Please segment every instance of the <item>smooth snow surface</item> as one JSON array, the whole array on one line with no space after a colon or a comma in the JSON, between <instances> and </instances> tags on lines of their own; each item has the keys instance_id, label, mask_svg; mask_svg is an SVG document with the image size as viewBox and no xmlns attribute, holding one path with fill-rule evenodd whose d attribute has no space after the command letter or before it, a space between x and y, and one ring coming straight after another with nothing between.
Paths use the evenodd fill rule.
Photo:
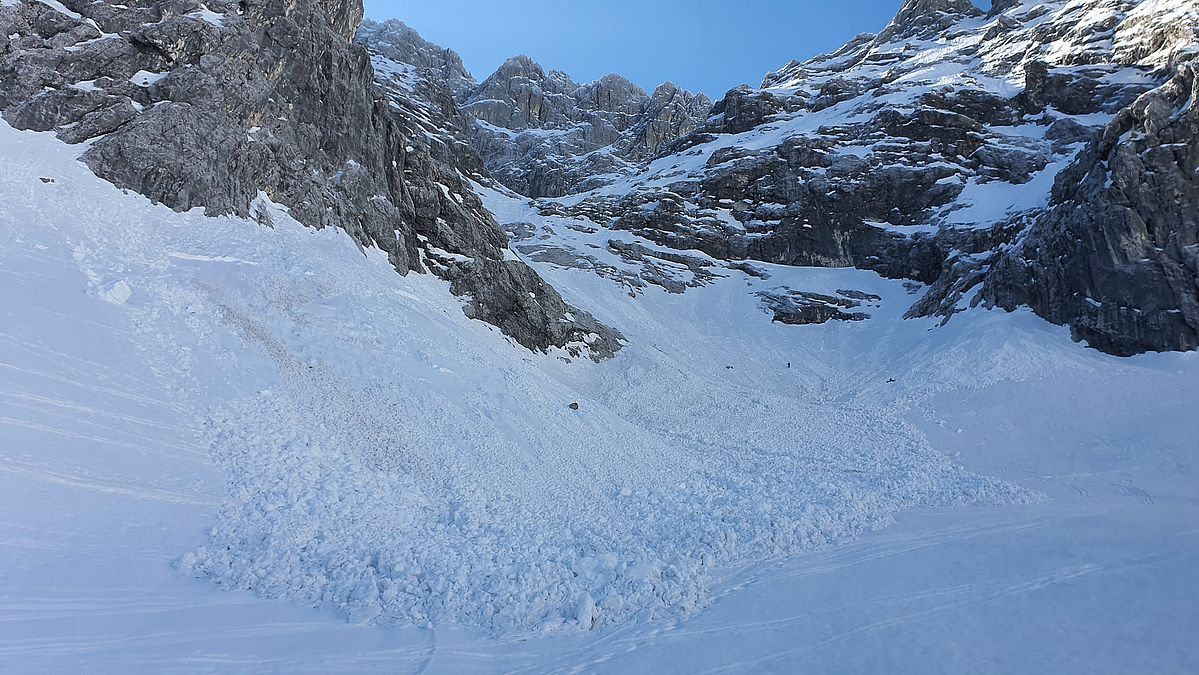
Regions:
<instances>
[{"instance_id":1,"label":"smooth snow surface","mask_svg":"<svg viewBox=\"0 0 1199 675\"><path fill-rule=\"evenodd\" d=\"M630 343L616 359L598 365L524 351L484 324L468 320L443 284L426 275L397 276L377 251L360 252L342 232L304 230L263 195L275 229L239 219L175 213L98 180L53 135L14 131L0 123L0 279L0 524L0 671L432 671L793 672L799 663L815 672L1185 672L1199 666L1190 637L1199 621L1199 510L1195 450L1199 359L1177 353L1120 360L1089 351L1030 315L974 311L943 327L898 318L913 299L904 285L862 271L771 268L769 280L735 272L678 296L653 288L637 295L591 270L538 265L566 297L622 331ZM773 325L752 294L780 285L828 294L847 287L883 296L869 321L808 327ZM532 221L545 240L619 266L602 248L615 233L588 234L494 192L487 200L502 222Z\"/></svg>"}]
</instances>

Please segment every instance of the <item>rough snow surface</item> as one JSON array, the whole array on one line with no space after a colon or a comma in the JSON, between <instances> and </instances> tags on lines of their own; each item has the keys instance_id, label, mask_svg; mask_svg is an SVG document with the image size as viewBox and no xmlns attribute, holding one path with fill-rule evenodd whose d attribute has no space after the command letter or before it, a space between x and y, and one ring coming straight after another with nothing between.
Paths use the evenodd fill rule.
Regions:
<instances>
[{"instance_id":1,"label":"rough snow surface","mask_svg":"<svg viewBox=\"0 0 1199 675\"><path fill-rule=\"evenodd\" d=\"M341 611L354 621L455 622L503 633L616 625L641 617L686 615L707 605L718 570L843 542L890 523L895 512L918 506L1026 501L1028 492L957 468L898 418L763 388L726 370L725 355L703 348L704 334L667 341L664 326L632 336L629 356L598 366L525 353L461 314L460 303L429 277L400 278L377 251L363 257L351 240L333 233L314 235L276 209L274 230L239 220L181 217L107 187L78 169L72 177L77 193L122 204L125 216L115 223L103 208L73 220L73 258L95 281L100 298L130 307L130 320L144 331L138 346L153 355L165 378L181 387L181 403L203 415L204 443L231 479L230 496L208 544L182 557L181 569L225 585ZM7 134L62 157L71 151L41 137ZM766 319L753 307L749 323L729 322L730 336ZM620 288L594 276L595 293L621 297ZM51 222L67 222L78 205L64 202ZM211 382L220 372L239 373L236 383Z\"/></svg>"}]
</instances>

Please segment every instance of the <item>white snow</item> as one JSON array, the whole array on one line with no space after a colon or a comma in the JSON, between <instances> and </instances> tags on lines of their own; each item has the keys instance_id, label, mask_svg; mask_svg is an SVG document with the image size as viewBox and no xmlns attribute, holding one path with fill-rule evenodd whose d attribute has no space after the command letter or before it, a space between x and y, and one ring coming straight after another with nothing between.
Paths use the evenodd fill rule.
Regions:
<instances>
[{"instance_id":1,"label":"white snow","mask_svg":"<svg viewBox=\"0 0 1199 675\"><path fill-rule=\"evenodd\" d=\"M866 225L884 230L906 234L926 233L931 234L935 233L939 230L939 226L922 224L912 225L896 225L883 221L865 221Z\"/></svg>"},{"instance_id":2,"label":"white snow","mask_svg":"<svg viewBox=\"0 0 1199 675\"><path fill-rule=\"evenodd\" d=\"M58 0L37 0L41 3L71 18L79 20L83 20L83 16L69 9Z\"/></svg>"},{"instance_id":3,"label":"white snow","mask_svg":"<svg viewBox=\"0 0 1199 675\"><path fill-rule=\"evenodd\" d=\"M418 70L415 66L394 61L378 54L371 54L371 63L377 75L409 92L413 92L420 77Z\"/></svg>"},{"instance_id":4,"label":"white snow","mask_svg":"<svg viewBox=\"0 0 1199 675\"><path fill-rule=\"evenodd\" d=\"M97 295L102 299L113 304L121 305L128 301L133 294L133 290L125 280L117 280L100 286L97 290Z\"/></svg>"},{"instance_id":5,"label":"white snow","mask_svg":"<svg viewBox=\"0 0 1199 675\"><path fill-rule=\"evenodd\" d=\"M304 229L266 200L274 226L172 211L98 181L52 134L17 132L0 123L0 147L11 167L0 175L0 314L10 317L0 335L0 671L235 671L790 671L797 662L814 672L1187 672L1199 664L1189 633L1199 619L1197 466L1199 362L1192 353L1117 359L1084 349L1029 313L969 312L947 325L899 319L914 298L900 283L857 270L768 267L766 281L735 273L679 296L652 289L635 298L590 270L540 267L567 298L623 332L629 344L617 358L600 364L529 353L461 312L461 301L429 275L398 276L378 250L364 253L341 231ZM828 294L848 287L884 297L869 321L798 328L772 324L751 294L782 285ZM500 222L531 221L556 244L628 266L600 244L632 234L560 226L519 201L491 191L484 196Z\"/></svg>"}]
</instances>

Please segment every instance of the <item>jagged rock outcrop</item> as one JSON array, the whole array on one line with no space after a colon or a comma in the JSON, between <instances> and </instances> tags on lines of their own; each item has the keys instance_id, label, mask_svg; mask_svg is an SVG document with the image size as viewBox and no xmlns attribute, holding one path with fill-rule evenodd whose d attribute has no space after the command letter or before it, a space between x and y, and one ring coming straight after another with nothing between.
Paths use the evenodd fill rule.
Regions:
<instances>
[{"instance_id":1,"label":"jagged rock outcrop","mask_svg":"<svg viewBox=\"0 0 1199 675\"><path fill-rule=\"evenodd\" d=\"M543 205L677 249L698 250L725 261L750 259L791 265L854 266L932 285L908 314L950 316L970 305L1029 306L1049 320L1068 324L1095 347L1115 353L1194 348L1193 223L1195 211L1193 169L1184 149L1198 144L1179 100L1157 89L1172 77L1184 79L1199 50L1199 5L1165 0L1089 0L997 3L985 14L967 0L909 0L882 34L859 36L838 51L769 73L760 89L738 88L717 103L709 120L653 160L629 189L603 190L570 207ZM1116 169L1132 188L1079 187L1082 176L1098 175L1096 167Z\"/></svg>"},{"instance_id":2,"label":"jagged rock outcrop","mask_svg":"<svg viewBox=\"0 0 1199 675\"><path fill-rule=\"evenodd\" d=\"M467 178L482 183L492 181L473 146L473 121L463 114L454 97L455 63L459 62L457 55L423 41L417 33L400 22L392 21L384 24L367 24L359 33L358 42L367 48L375 76L376 95L388 103L390 113L403 121L404 126L423 139L435 161L453 168ZM380 43L381 48L367 44L361 36L372 33L391 36L392 41ZM394 60L387 55L409 58L419 63L432 63L429 67ZM454 54L439 61L438 54ZM451 76L447 80L447 68Z\"/></svg>"},{"instance_id":3,"label":"jagged rock outcrop","mask_svg":"<svg viewBox=\"0 0 1199 675\"><path fill-rule=\"evenodd\" d=\"M465 66L459 54L451 49L444 48L427 41L416 31L401 21L393 19L381 23L368 20L363 21L357 33L357 41L391 61L412 66L423 72L425 79L438 83L448 89L454 97L464 96L476 87L476 81Z\"/></svg>"},{"instance_id":4,"label":"jagged rock outcrop","mask_svg":"<svg viewBox=\"0 0 1199 675\"><path fill-rule=\"evenodd\" d=\"M896 17L879 35L879 41L888 42L903 38L922 38L935 37L956 25L965 18L981 16L983 12L973 4L971 0L909 0L904 3Z\"/></svg>"},{"instance_id":5,"label":"jagged rock outcrop","mask_svg":"<svg viewBox=\"0 0 1199 675\"><path fill-rule=\"evenodd\" d=\"M763 303L773 314L773 321L793 325L805 325L825 323L829 321L863 321L870 318L868 313L853 310L861 306L864 299L876 299L878 297L856 291L840 291L838 296L834 296L804 291L790 290L786 292L764 292L760 294Z\"/></svg>"},{"instance_id":6,"label":"jagged rock outcrop","mask_svg":"<svg viewBox=\"0 0 1199 675\"><path fill-rule=\"evenodd\" d=\"M535 350L575 343L602 357L617 346L617 336L581 312L569 310L554 291L518 263L504 262L506 239L463 179L451 153L438 153L413 117L393 110L394 103L378 95L368 53L352 42L363 14L361 0L265 0L255 3L187 0L133 1L123 4L67 0L61 10L46 3L24 1L0 6L0 30L10 37L0 50L0 109L8 123L23 129L54 130L67 142L91 141L81 158L101 177L179 210L203 207L211 214L254 215L266 200L282 205L305 226L342 228L364 246L379 246L401 273L425 268L422 258L437 250L461 257L455 264L433 267L475 297L488 296L492 310L471 312L504 328L514 339ZM526 301L531 292L540 299L536 307Z\"/></svg>"},{"instance_id":7,"label":"jagged rock outcrop","mask_svg":"<svg viewBox=\"0 0 1199 675\"><path fill-rule=\"evenodd\" d=\"M694 130L709 114L712 104L706 96L691 93L670 82L658 86L641 108L640 119L632 128L619 149L627 159L640 162L655 156L670 144Z\"/></svg>"}]
</instances>

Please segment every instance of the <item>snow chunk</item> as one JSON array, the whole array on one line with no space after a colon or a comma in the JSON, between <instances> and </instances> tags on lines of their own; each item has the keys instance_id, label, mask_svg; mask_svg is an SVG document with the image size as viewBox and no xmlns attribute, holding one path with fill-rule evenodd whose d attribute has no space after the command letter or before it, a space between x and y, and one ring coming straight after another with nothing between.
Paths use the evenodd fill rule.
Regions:
<instances>
[{"instance_id":1,"label":"snow chunk","mask_svg":"<svg viewBox=\"0 0 1199 675\"><path fill-rule=\"evenodd\" d=\"M101 287L97 292L97 296L107 302L114 304L121 305L125 304L132 295L132 289L126 281L122 280L117 280Z\"/></svg>"}]
</instances>

